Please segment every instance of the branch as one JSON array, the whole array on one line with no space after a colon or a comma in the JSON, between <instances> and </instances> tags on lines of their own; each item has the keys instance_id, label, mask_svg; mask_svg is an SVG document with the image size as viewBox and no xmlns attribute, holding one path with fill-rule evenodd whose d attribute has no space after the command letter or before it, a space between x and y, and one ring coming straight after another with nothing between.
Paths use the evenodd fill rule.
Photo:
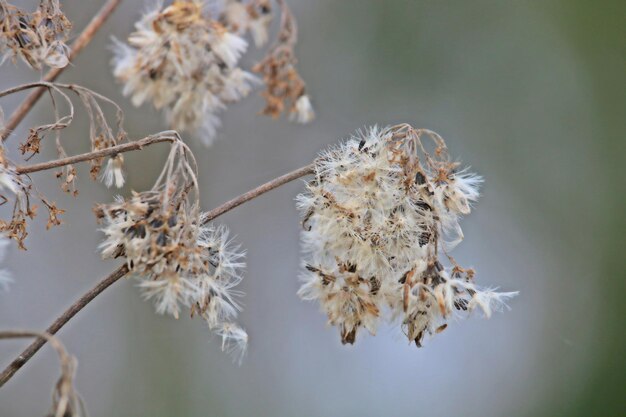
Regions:
<instances>
[{"instance_id":1,"label":"branch","mask_svg":"<svg viewBox=\"0 0 626 417\"><path fill-rule=\"evenodd\" d=\"M248 201L289 182L310 174L314 173L314 165L310 164L267 182L219 206L205 214L205 222L210 221ZM75 315L98 295L111 285L129 273L128 266L124 264L111 273L78 300L67 310L45 331L53 335L57 332ZM47 342L39 337L3 370L0 376L0 388ZM24 166L22 173L29 172L35 172ZM64 158L64 160L81 157L85 155L80 155L75 157ZM120 145L118 147L131 145L139 141L128 144ZM61 160L51 162L64 161Z\"/></svg>"},{"instance_id":2,"label":"branch","mask_svg":"<svg viewBox=\"0 0 626 417\"><path fill-rule=\"evenodd\" d=\"M14 171L18 174L26 174L60 167L77 163L114 155L131 151L140 150L147 146L158 143L165 142L173 142L177 140L175 136L168 136L154 135L132 142L123 144L100 150L41 163L25 166L16 166Z\"/></svg>"},{"instance_id":3,"label":"branch","mask_svg":"<svg viewBox=\"0 0 626 417\"><path fill-rule=\"evenodd\" d=\"M91 41L95 34L105 22L122 0L108 0L76 39L72 45L69 58L71 63L85 46ZM45 91L45 87L41 87L31 92L13 113L6 123L4 131L0 135L1 141L5 141L11 133L25 117ZM43 81L47 82L51 82L55 80L67 66L63 68L53 68L43 77Z\"/></svg>"},{"instance_id":4,"label":"branch","mask_svg":"<svg viewBox=\"0 0 626 417\"><path fill-rule=\"evenodd\" d=\"M74 377L76 366L76 359L69 354L59 339L48 333L43 333L34 331L14 330L0 331L0 340L6 339L27 338L35 338L45 340L50 343L58 355L61 367L61 375L56 384L53 393L53 404L49 416L60 417L68 415L74 415L87 416L86 411L83 403L74 387Z\"/></svg>"},{"instance_id":5,"label":"branch","mask_svg":"<svg viewBox=\"0 0 626 417\"><path fill-rule=\"evenodd\" d=\"M93 288L87 292L49 326L45 333L54 335L73 317L98 295L111 285L127 274L129 270L126 265L122 265L101 281ZM0 375L0 388L27 362L31 359L34 354L46 343L46 339L40 337L32 343L15 359L4 369Z\"/></svg>"},{"instance_id":6,"label":"branch","mask_svg":"<svg viewBox=\"0 0 626 417\"><path fill-rule=\"evenodd\" d=\"M205 224L217 217L237 207L242 204L259 196L278 187L301 177L314 173L314 164L310 164L274 179L255 188L205 213Z\"/></svg>"}]
</instances>

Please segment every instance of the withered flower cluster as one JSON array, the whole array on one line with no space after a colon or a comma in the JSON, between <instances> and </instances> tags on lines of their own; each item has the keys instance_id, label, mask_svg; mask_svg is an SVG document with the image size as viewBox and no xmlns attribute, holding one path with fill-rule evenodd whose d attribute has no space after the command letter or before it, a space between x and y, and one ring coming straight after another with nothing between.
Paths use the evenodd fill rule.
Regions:
<instances>
[{"instance_id":1,"label":"withered flower cluster","mask_svg":"<svg viewBox=\"0 0 626 417\"><path fill-rule=\"evenodd\" d=\"M409 340L420 346L425 336L443 331L451 317L459 312L470 312L478 307L488 316L516 293L499 293L489 289L481 289L474 283L474 270L462 268L446 253L463 238L458 220L471 211L471 203L477 199L481 178L464 170L458 170L458 163L450 161L443 138L433 132L404 124L383 129L372 128L321 154L315 164L315 179L307 184L307 192L298 196L298 206L303 214L304 283L299 292L302 299L318 301L332 324L339 327L342 343L354 343L359 329L363 327L373 335L381 318L399 319L403 330ZM425 136L434 142L434 150L430 154L422 143ZM440 254L448 258L449 267L445 267Z\"/></svg>"},{"instance_id":2,"label":"withered flower cluster","mask_svg":"<svg viewBox=\"0 0 626 417\"><path fill-rule=\"evenodd\" d=\"M262 94L266 102L262 113L276 119L284 112L288 113L290 119L302 123L309 123L316 117L309 97L306 93L306 86L296 68L297 61L294 51L297 40L297 27L295 19L283 0L278 0L282 12L280 29L276 43L265 58L253 67L253 71L261 75L267 89Z\"/></svg>"},{"instance_id":3,"label":"withered flower cluster","mask_svg":"<svg viewBox=\"0 0 626 417\"><path fill-rule=\"evenodd\" d=\"M268 0L228 1L220 7L214 2L202 0L174 0L169 6L160 5L146 13L136 25L136 31L130 35L127 43L117 41L115 45L114 75L124 86L124 94L130 96L135 107L150 101L156 109L163 110L170 126L177 130L194 132L207 146L212 143L221 123L219 115L228 105L247 96L258 79L240 66L240 59L249 46L244 36L250 33L258 47L266 42L272 17L272 9ZM282 13L282 24L277 45L254 70L261 73L268 86L267 99L272 101L272 112L266 108L265 113L278 116L284 107L284 100L293 100L291 110L299 122L309 122L314 116L308 96L304 97L304 85L294 68L295 22L284 1L280 1ZM208 5L213 6L213 14L207 11Z\"/></svg>"},{"instance_id":4,"label":"withered flower cluster","mask_svg":"<svg viewBox=\"0 0 626 417\"><path fill-rule=\"evenodd\" d=\"M41 0L37 10L30 13L8 3L4 0L0 0L0 53L2 61L10 58L14 61L19 57L32 68L40 69L45 65L56 68L64 68L69 62L69 48L66 44L72 27L71 23L62 12L58 0Z\"/></svg>"},{"instance_id":5,"label":"withered flower cluster","mask_svg":"<svg viewBox=\"0 0 626 417\"><path fill-rule=\"evenodd\" d=\"M200 212L195 162L188 148L179 139L173 145L167 162L160 177L152 190L134 194L128 199L118 198L114 203L97 206L96 213L107 239L101 244L103 258L123 258L131 272L140 278L139 285L146 299L154 299L157 313L179 317L181 308L188 308L191 316L199 316L205 320L210 329L222 336L224 350L234 350L239 358L244 354L248 335L238 326L232 322L237 316L239 308L236 299L239 293L233 288L242 280L243 256L238 247L231 244L226 227L210 225L205 215Z\"/></svg>"},{"instance_id":6,"label":"withered flower cluster","mask_svg":"<svg viewBox=\"0 0 626 417\"><path fill-rule=\"evenodd\" d=\"M84 87L74 84L70 85L54 83L36 82L0 92L0 98L24 90L41 87L49 90L55 121L30 128L27 137L19 146L20 153L28 160L40 153L41 144L44 137L49 134L54 136L58 158L68 157L61 140L61 131L69 126L74 120L74 104L67 93L73 93L77 95L89 118L89 135L91 151L99 151L113 147L127 140L126 134L122 127L123 115L120 107L107 98ZM47 228L60 225L64 210L57 207L55 203L47 199L34 185L28 175L18 174L16 166L6 155L4 147L0 143L0 205L13 203L10 220L0 219L0 232L17 242L21 249L25 249L24 239L28 236L27 222L36 216L38 207L33 201L39 201L47 209L48 215ZM108 186L123 187L124 181L122 154L115 154L108 157L97 157L89 160L91 167L90 174L94 180L99 178ZM74 164L65 164L55 174L60 181L62 190L75 196L79 193L76 186L77 172ZM113 126L102 106L103 102L112 105L115 113ZM65 104L66 115L60 115L61 103ZM106 158L106 168L102 169Z\"/></svg>"}]
</instances>

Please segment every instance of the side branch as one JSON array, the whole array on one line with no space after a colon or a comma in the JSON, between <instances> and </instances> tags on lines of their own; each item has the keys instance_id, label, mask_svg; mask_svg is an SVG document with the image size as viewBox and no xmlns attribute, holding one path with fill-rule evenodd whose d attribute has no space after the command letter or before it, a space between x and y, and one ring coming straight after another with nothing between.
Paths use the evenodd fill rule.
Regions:
<instances>
[{"instance_id":1,"label":"side branch","mask_svg":"<svg viewBox=\"0 0 626 417\"><path fill-rule=\"evenodd\" d=\"M111 285L117 281L128 273L128 268L125 264L119 267L90 290L86 293L60 316L46 329L46 333L53 335L57 333L67 322L98 295ZM39 337L32 343L15 359L0 373L0 388L27 362L31 359L34 354L46 343L46 339Z\"/></svg>"},{"instance_id":2,"label":"side branch","mask_svg":"<svg viewBox=\"0 0 626 417\"><path fill-rule=\"evenodd\" d=\"M76 39L72 45L69 58L71 63L86 45L91 41L95 34L105 22L122 0L108 0ZM13 113L6 123L5 128L0 135L0 140L5 141L13 130L15 129L28 113L46 90L44 86L31 92ZM66 67L62 68L53 68L45 74L42 81L49 82L54 81Z\"/></svg>"},{"instance_id":3,"label":"side branch","mask_svg":"<svg viewBox=\"0 0 626 417\"><path fill-rule=\"evenodd\" d=\"M310 164L274 179L243 194L205 213L205 223L210 221L219 216L235 208L240 205L261 195L278 187L301 177L314 173L314 164Z\"/></svg>"},{"instance_id":4,"label":"side branch","mask_svg":"<svg viewBox=\"0 0 626 417\"><path fill-rule=\"evenodd\" d=\"M310 174L314 173L314 164L310 164L274 179L251 190L219 206L205 214L204 221L208 222L248 201L289 182ZM104 290L129 273L129 269L125 263L110 274L84 295L59 317L45 332L54 335L75 315ZM0 373L0 388L47 342L42 338L38 338L29 346ZM125 146L127 147L142 142L138 141L108 149L112 150L116 148L119 154L119 148ZM77 162L87 160L82 154L76 157L65 158L57 161L61 161L73 158L83 158L71 162ZM20 173L35 172L29 167L24 167ZM168 138L162 140L173 140Z\"/></svg>"},{"instance_id":5,"label":"side branch","mask_svg":"<svg viewBox=\"0 0 626 417\"><path fill-rule=\"evenodd\" d=\"M123 153L136 150L140 150L147 146L158 143L165 142L173 142L177 140L175 136L164 136L154 135L132 142L127 143L100 150L77 155L27 166L17 166L15 170L17 174L26 174L60 167L68 165Z\"/></svg>"}]
</instances>

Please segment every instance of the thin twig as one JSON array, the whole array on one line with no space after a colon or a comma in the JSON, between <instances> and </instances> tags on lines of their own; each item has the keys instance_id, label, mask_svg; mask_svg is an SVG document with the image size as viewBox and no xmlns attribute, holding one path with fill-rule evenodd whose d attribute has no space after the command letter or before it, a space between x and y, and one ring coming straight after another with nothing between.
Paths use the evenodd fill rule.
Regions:
<instances>
[{"instance_id":1,"label":"thin twig","mask_svg":"<svg viewBox=\"0 0 626 417\"><path fill-rule=\"evenodd\" d=\"M205 214L205 222L208 222L224 213L229 211L238 206L280 186L294 180L313 173L314 171L314 165L310 164L267 182L211 210Z\"/></svg>"},{"instance_id":2,"label":"thin twig","mask_svg":"<svg viewBox=\"0 0 626 417\"><path fill-rule=\"evenodd\" d=\"M108 0L72 44L69 59L71 63L85 46L91 41L95 34L105 22L122 0ZM25 117L46 90L45 86L32 91L12 114L6 123L4 131L0 135L1 140L5 141L11 133ZM43 81L47 82L51 82L55 80L67 66L63 68L53 68L43 77Z\"/></svg>"},{"instance_id":3,"label":"thin twig","mask_svg":"<svg viewBox=\"0 0 626 417\"><path fill-rule=\"evenodd\" d=\"M77 163L114 155L131 151L140 150L147 146L158 143L165 142L174 142L177 138L173 136L154 135L139 140L91 152L31 165L25 166L16 166L14 171L18 174L26 174L60 167Z\"/></svg>"},{"instance_id":4,"label":"thin twig","mask_svg":"<svg viewBox=\"0 0 626 417\"><path fill-rule=\"evenodd\" d=\"M111 285L127 274L129 270L126 265L122 265L101 281L97 285L87 292L49 326L46 332L52 335L56 334L69 320L81 310L98 295ZM42 338L38 338L32 343L15 359L4 369L0 375L0 388L26 363L32 358L32 357L47 341Z\"/></svg>"},{"instance_id":5,"label":"thin twig","mask_svg":"<svg viewBox=\"0 0 626 417\"><path fill-rule=\"evenodd\" d=\"M48 416L61 417L68 415L86 416L84 405L74 387L74 379L76 367L76 359L69 354L59 339L49 333L24 330L9 330L7 331L0 331L0 340L5 339L30 338L44 339L51 344L53 348L57 353L61 367L61 375L56 384L53 393L53 402L51 411Z\"/></svg>"},{"instance_id":6,"label":"thin twig","mask_svg":"<svg viewBox=\"0 0 626 417\"><path fill-rule=\"evenodd\" d=\"M310 174L314 173L314 165L310 164L267 182L225 203L206 213L204 218L206 223L246 202L289 182ZM60 329L76 314L98 295L111 285L126 275L130 271L125 263L110 274L84 295L59 317L55 321L46 331L47 333L54 334ZM47 342L43 339L37 339L29 346L10 364L4 369L0 375L0 388ZM131 144L120 145L120 146L131 145Z\"/></svg>"}]
</instances>

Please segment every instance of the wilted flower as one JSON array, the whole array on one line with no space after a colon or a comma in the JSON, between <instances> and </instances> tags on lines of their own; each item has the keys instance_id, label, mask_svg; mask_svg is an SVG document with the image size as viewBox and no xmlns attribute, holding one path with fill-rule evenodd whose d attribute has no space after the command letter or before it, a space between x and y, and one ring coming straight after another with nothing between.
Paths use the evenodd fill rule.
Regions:
<instances>
[{"instance_id":1,"label":"wilted flower","mask_svg":"<svg viewBox=\"0 0 626 417\"><path fill-rule=\"evenodd\" d=\"M163 109L171 128L182 131L186 130L197 133L207 145L211 143L220 124L217 114L226 108L226 104L238 101L249 93L255 77L238 67L238 62L248 43L224 25L206 14L203 10L204 1L199 0L175 0L170 6L158 8L147 13L136 25L136 31L128 38L128 45L117 41L115 45L114 74L124 85L124 95L131 95L133 104L137 106L150 100L156 109Z\"/></svg>"},{"instance_id":2,"label":"wilted flower","mask_svg":"<svg viewBox=\"0 0 626 417\"><path fill-rule=\"evenodd\" d=\"M239 309L236 299L239 294L234 288L242 279L241 273L244 267L243 256L238 247L231 244L226 227L215 227L199 212L195 171L187 157L187 148L180 142L174 144L167 164L155 188L148 192L134 193L128 200L118 197L114 203L97 207L96 213L103 226L102 230L107 237L100 247L104 258L124 258L130 271L140 277L139 285L146 299L153 299L158 313L179 317L181 308L189 308L192 317L197 315L203 318L209 326L221 335L232 334L229 338L240 341L248 339L244 331L232 323Z\"/></svg>"},{"instance_id":3,"label":"wilted flower","mask_svg":"<svg viewBox=\"0 0 626 417\"><path fill-rule=\"evenodd\" d=\"M313 120L315 116L310 98L306 93L305 85L296 68L296 59L294 49L297 42L297 24L285 1L278 1L281 11L281 23L277 39L267 56L253 67L253 71L261 74L266 88L262 93L266 103L262 113L276 119L284 112L288 113L290 119L301 123L307 123Z\"/></svg>"},{"instance_id":4,"label":"wilted flower","mask_svg":"<svg viewBox=\"0 0 626 417\"><path fill-rule=\"evenodd\" d=\"M57 68L65 67L69 62L69 48L66 44L71 30L71 23L62 12L58 0L42 0L35 12L29 13L9 4L4 0L0 0L0 53L3 61L10 57L14 59L19 57L30 66L35 69L41 69L43 64Z\"/></svg>"},{"instance_id":5,"label":"wilted flower","mask_svg":"<svg viewBox=\"0 0 626 417\"><path fill-rule=\"evenodd\" d=\"M414 129L406 124L383 129L374 128L322 153L315 163L315 179L307 184L307 192L298 196L298 207L304 215L302 239L305 254L303 278L304 283L299 292L303 299L318 301L332 324L339 327L343 343L354 343L358 329L362 327L374 334L380 318L402 318L402 326L409 340L420 346L424 335L439 332L447 326L446 321L456 311L471 311L478 306L488 316L515 293L501 293L481 289L474 284L474 272L460 267L448 256L451 266L445 269L438 257L463 238L458 220L472 210L470 204L477 199L480 177L457 169L458 164L449 161L443 139L432 131ZM434 141L435 149L432 156L427 152L422 142L424 135Z\"/></svg>"}]
</instances>

